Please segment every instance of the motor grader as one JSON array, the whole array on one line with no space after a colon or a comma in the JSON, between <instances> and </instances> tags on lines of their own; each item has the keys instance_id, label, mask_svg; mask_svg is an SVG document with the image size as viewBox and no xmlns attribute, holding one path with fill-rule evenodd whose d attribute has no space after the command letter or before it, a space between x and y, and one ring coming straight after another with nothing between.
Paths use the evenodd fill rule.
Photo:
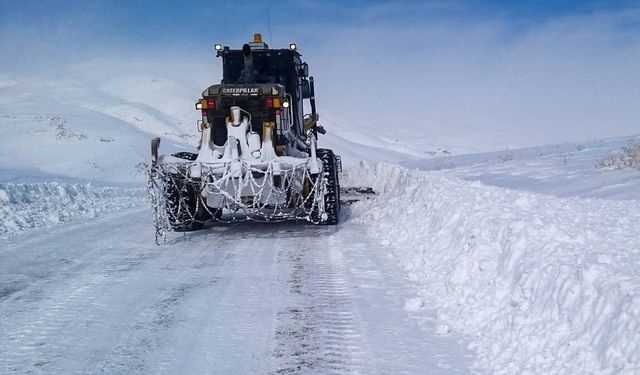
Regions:
<instances>
[{"instance_id":1,"label":"motor grader","mask_svg":"<svg viewBox=\"0 0 640 375\"><path fill-rule=\"evenodd\" d=\"M251 42L243 45L241 49L233 49L219 44L215 45L216 56L222 59L222 81L205 89L195 106L202 116L198 123L201 138L196 152L181 152L168 155L159 155L160 138L152 139L152 158L149 176L149 183L157 230L190 231L200 229L208 223L239 220L274 221L301 219L317 224L335 225L339 222L340 202L339 172L341 168L340 158L331 150L317 147L318 135L326 132L318 123L314 93L314 81L294 42L284 49L270 49L258 33Z\"/></svg>"}]
</instances>

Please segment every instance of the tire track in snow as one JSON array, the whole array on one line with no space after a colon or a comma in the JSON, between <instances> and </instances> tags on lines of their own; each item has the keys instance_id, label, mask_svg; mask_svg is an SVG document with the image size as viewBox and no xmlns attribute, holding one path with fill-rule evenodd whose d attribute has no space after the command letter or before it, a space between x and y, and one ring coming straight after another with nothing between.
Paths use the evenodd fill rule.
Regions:
<instances>
[{"instance_id":1,"label":"tire track in snow","mask_svg":"<svg viewBox=\"0 0 640 375\"><path fill-rule=\"evenodd\" d=\"M348 281L342 251L345 245L334 237L329 237L329 252L314 251L313 256L314 270L313 268L312 288L315 292L312 296L312 304L318 307L317 318L321 327L320 334L320 340L324 359L321 368L323 373L347 374L368 373L376 372L369 368L373 363L370 358L367 340L360 326L360 321L351 286Z\"/></svg>"},{"instance_id":2,"label":"tire track in snow","mask_svg":"<svg viewBox=\"0 0 640 375\"><path fill-rule=\"evenodd\" d=\"M204 242L209 249L224 248L227 257L233 260L215 268L204 266L203 273L215 275L217 282L207 287L194 290L191 296L181 304L181 320L178 325L167 331L163 338L172 345L165 345L150 356L148 361L156 363L150 365L147 372L157 374L193 373L248 374L266 374L271 364L269 353L271 332L277 308L283 301L285 282L281 276L285 267L276 260L277 249L288 245L301 230L281 231L279 226L241 223L237 225L229 225L212 228L202 234L191 234L187 236L197 242Z\"/></svg>"},{"instance_id":3,"label":"tire track in snow","mask_svg":"<svg viewBox=\"0 0 640 375\"><path fill-rule=\"evenodd\" d=\"M372 363L369 359L366 338L361 332L350 286L346 278L341 251L342 244L334 237L336 228L320 228L315 231L324 230L331 234L311 242L297 242L287 251L282 251L280 256L287 257L290 265L290 276L288 281L293 304L278 313L278 320L275 332L276 346L272 352L278 364L273 374L350 374L370 373L368 366Z\"/></svg>"},{"instance_id":4,"label":"tire track in snow","mask_svg":"<svg viewBox=\"0 0 640 375\"><path fill-rule=\"evenodd\" d=\"M176 270L171 257L165 250L149 243L141 248L133 247L112 248L99 242L96 247L89 248L86 254L78 251L78 264L61 272L48 272L44 280L33 279L25 291L2 302L4 322L0 322L0 333L3 338L0 342L0 370L14 372L35 370L48 373L96 372L96 365L121 359L121 369L128 373L133 372L135 363L126 364L125 358L143 357L137 353L150 349L149 345L136 345L129 342L118 342L133 332L142 332L140 342L151 341L174 323L173 308L198 285L190 285L188 278L194 272ZM116 224L118 228L140 226L139 214L125 215L123 223ZM83 237L90 238L95 230L100 231L99 221L93 226L81 226ZM202 268L201 261L197 256L189 258L193 269ZM204 249L205 245L192 249L196 254ZM89 347L95 353L88 357L85 346ZM42 247L44 243L32 242L30 246ZM157 283L148 283L150 274ZM62 246L54 251L70 251ZM101 342L92 341L92 337L99 337ZM158 271L162 271L167 277L158 276ZM121 349L121 356L117 356L117 348ZM105 361L105 356L110 350L110 354ZM105 250L98 253L95 248ZM129 233L137 233L136 228ZM172 277L172 272L180 277ZM44 236L45 242L50 236ZM144 368L138 364L137 369Z\"/></svg>"},{"instance_id":5,"label":"tire track in snow","mask_svg":"<svg viewBox=\"0 0 640 375\"><path fill-rule=\"evenodd\" d=\"M164 339L168 330L178 330L185 318L179 311L187 299L192 298L194 294L203 289L214 287L218 280L214 272L217 268L225 266L234 257L226 251L213 252L208 242L199 241L183 243L178 237L173 245L175 249L159 248L159 250L173 255L174 262L167 263L161 269L164 275L154 290L149 292L154 296L146 302L138 313L133 316L113 343L114 348L106 355L102 354L90 361L91 365L85 372L120 373L126 374L141 373L160 373L164 367L178 359L170 341ZM183 252L184 261L175 262L175 256L180 257L179 252ZM150 353L163 352L161 357L150 356Z\"/></svg>"},{"instance_id":6,"label":"tire track in snow","mask_svg":"<svg viewBox=\"0 0 640 375\"><path fill-rule=\"evenodd\" d=\"M4 338L0 343L0 350L3 354L0 359L0 368L14 373L23 368L33 367L46 372L60 372L64 370L51 363L66 351L79 349L79 344L73 337L77 331L81 330L90 335L97 334L107 328L101 321L102 316L108 315L108 307L99 301L106 286L124 283L129 273L140 267L144 262L149 260L152 256L143 253L134 256L130 256L102 266L103 268L92 272L79 275L74 274L70 280L66 280L56 293L43 299L37 298L31 301L34 308L4 317L5 323L0 325L0 335Z\"/></svg>"},{"instance_id":7,"label":"tire track in snow","mask_svg":"<svg viewBox=\"0 0 640 375\"><path fill-rule=\"evenodd\" d=\"M17 255L0 266L0 271L28 276L27 287L0 302L0 373L58 373L173 374L177 373L264 374L357 374L383 373L424 373L424 362L419 356L438 354L438 350L427 351L418 342L432 340L406 323L402 297L395 298L395 291L407 286L397 272L382 269L386 259L371 256L382 250L364 238L356 239L364 231L346 222L338 227L315 227L297 223L270 225L251 224L229 225L187 234L172 234L170 243L160 247L153 246L147 213L141 211L64 230L57 240L53 233L31 242L23 248L1 249L2 254ZM394 279L398 286L393 291L388 287ZM412 366L395 365L408 360ZM143 230L150 237L141 237Z\"/></svg>"}]
</instances>

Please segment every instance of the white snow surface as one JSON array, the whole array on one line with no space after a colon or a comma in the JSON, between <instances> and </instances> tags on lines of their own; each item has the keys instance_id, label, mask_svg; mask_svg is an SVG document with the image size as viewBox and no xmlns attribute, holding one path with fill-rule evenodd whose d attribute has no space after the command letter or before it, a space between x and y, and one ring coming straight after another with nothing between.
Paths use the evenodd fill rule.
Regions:
<instances>
[{"instance_id":1,"label":"white snow surface","mask_svg":"<svg viewBox=\"0 0 640 375\"><path fill-rule=\"evenodd\" d=\"M244 223L218 226L190 234L172 233L163 247L154 245L149 209L136 209L64 226L55 230L19 235L0 243L0 373L85 374L395 374L467 374L471 353L458 343L458 336L435 336L433 323L425 316L411 315L403 309L405 299L412 294L412 285L376 242L362 235L362 225L348 220L337 226L312 226L297 222L270 224Z\"/></svg>"},{"instance_id":2,"label":"white snow surface","mask_svg":"<svg viewBox=\"0 0 640 375\"><path fill-rule=\"evenodd\" d=\"M7 237L34 228L49 226L82 218L95 217L104 212L126 209L142 204L147 204L146 193L143 189L133 189L102 187L95 187L89 184L72 184L53 182L43 183L0 183L0 238Z\"/></svg>"},{"instance_id":3,"label":"white snow surface","mask_svg":"<svg viewBox=\"0 0 640 375\"><path fill-rule=\"evenodd\" d=\"M345 209L340 226L330 229L288 223L280 227L246 225L211 228L190 235L176 235L160 252L153 244L149 213L128 209L148 204L142 186L151 137L162 136L161 152L194 151L197 137L193 104L203 88L188 82L132 71L105 81L99 69L90 64L74 68L76 76L43 79L0 76L0 259L0 299L2 315L0 349L12 355L0 358L0 369L25 370L40 367L57 372L183 372L186 358L191 358L187 369L199 374L215 367L230 371L240 363L250 370L294 371L299 364L315 363L314 371L390 373L467 372L468 353L457 342L461 333L475 354L474 370L487 373L640 374L640 233L640 171L595 169L596 162L638 136L474 154L446 156L516 142L489 130L484 139L474 138L464 128L447 138L433 133L419 123L404 123L398 128L379 129L322 113L321 121L329 133L319 139L319 146L335 149L347 168L342 186L371 186L379 195ZM361 160L401 163L404 167ZM193 288L197 295L180 302ZM196 352L189 348L196 336ZM427 321L418 324L408 317ZM125 210L121 215L105 214Z\"/></svg>"},{"instance_id":4,"label":"white snow surface","mask_svg":"<svg viewBox=\"0 0 640 375\"><path fill-rule=\"evenodd\" d=\"M162 151L170 153L182 149L195 149L198 133L195 125L198 115L192 105L201 92L171 80L140 75L132 76L124 76L105 85L98 84L99 80L91 77L27 78L0 83L0 137L2 144L0 151L0 181L21 181L21 171L27 169L41 175L51 175L91 182L97 181L121 185L141 184L144 180L143 164L150 159L150 141L153 137L162 136ZM156 106L145 103L141 93L131 88L141 91L147 90L150 94L145 99ZM189 110L190 114L177 112L176 107L183 107ZM123 81L129 83L129 90L125 89ZM194 96L190 97L185 92L192 92Z\"/></svg>"},{"instance_id":5,"label":"white snow surface","mask_svg":"<svg viewBox=\"0 0 640 375\"><path fill-rule=\"evenodd\" d=\"M640 200L621 201L577 198L565 198L488 186L478 182L467 181L438 172L411 171L394 165L364 163L348 172L343 181L343 185L370 185L382 195L378 199L354 204L352 214L356 221L366 224L368 234L387 246L409 275L419 285L417 296L428 309L437 311L440 333L459 332L471 341L471 348L477 352L475 368L493 373L576 374L582 373L617 374L634 374L640 372L640 282L637 271L640 267ZM423 304L415 298L407 302L407 310L414 310Z\"/></svg>"},{"instance_id":6,"label":"white snow surface","mask_svg":"<svg viewBox=\"0 0 640 375\"><path fill-rule=\"evenodd\" d=\"M512 189L538 192L563 197L605 198L619 200L640 199L640 171L634 168L599 168L598 164L612 154L620 153L622 147L640 143L640 135L594 140L586 142L539 146L521 149L505 149L499 151L475 154L458 155L427 160L411 161L402 164L407 167L423 170L439 170L464 179Z\"/></svg>"}]
</instances>

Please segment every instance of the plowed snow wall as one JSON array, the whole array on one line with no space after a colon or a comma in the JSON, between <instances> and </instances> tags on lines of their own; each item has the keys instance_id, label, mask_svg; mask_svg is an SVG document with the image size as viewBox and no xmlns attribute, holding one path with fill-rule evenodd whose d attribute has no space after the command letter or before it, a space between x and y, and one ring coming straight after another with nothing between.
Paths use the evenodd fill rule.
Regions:
<instances>
[{"instance_id":1,"label":"plowed snow wall","mask_svg":"<svg viewBox=\"0 0 640 375\"><path fill-rule=\"evenodd\" d=\"M4 237L24 231L31 228L40 227L65 222L84 217L94 217L102 212L123 209L146 203L146 194L144 189L127 189L104 187L99 188L91 185L57 183L58 182L45 183L22 184L10 183L0 183L0 237Z\"/></svg>"},{"instance_id":2,"label":"plowed snow wall","mask_svg":"<svg viewBox=\"0 0 640 375\"><path fill-rule=\"evenodd\" d=\"M440 332L456 331L467 337L478 354L477 366L492 373L581 374L640 374L640 202L570 198L563 199L545 195L497 188L431 173L412 171L384 164L362 164L345 175L344 185L371 186L380 193L379 199L353 205L353 217L369 225L369 233L387 245L419 287L418 305L437 311Z\"/></svg>"}]
</instances>

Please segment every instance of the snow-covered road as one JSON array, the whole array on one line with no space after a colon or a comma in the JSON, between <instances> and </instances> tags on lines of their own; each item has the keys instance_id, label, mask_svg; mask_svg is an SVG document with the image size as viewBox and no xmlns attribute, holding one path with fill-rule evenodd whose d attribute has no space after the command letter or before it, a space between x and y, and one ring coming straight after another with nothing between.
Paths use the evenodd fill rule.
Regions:
<instances>
[{"instance_id":1,"label":"snow-covered road","mask_svg":"<svg viewBox=\"0 0 640 375\"><path fill-rule=\"evenodd\" d=\"M218 227L185 235L172 233L164 246L154 246L149 211L135 210L20 235L0 242L0 373L41 373L54 374L89 373L242 374L294 373L311 374L389 373L398 374L467 373L473 358L454 337L437 336L427 313L413 314L405 309L405 301L414 295L412 285L385 252L365 236L362 225L348 219L338 227L315 227L300 222L271 225L240 224Z\"/></svg>"}]
</instances>

